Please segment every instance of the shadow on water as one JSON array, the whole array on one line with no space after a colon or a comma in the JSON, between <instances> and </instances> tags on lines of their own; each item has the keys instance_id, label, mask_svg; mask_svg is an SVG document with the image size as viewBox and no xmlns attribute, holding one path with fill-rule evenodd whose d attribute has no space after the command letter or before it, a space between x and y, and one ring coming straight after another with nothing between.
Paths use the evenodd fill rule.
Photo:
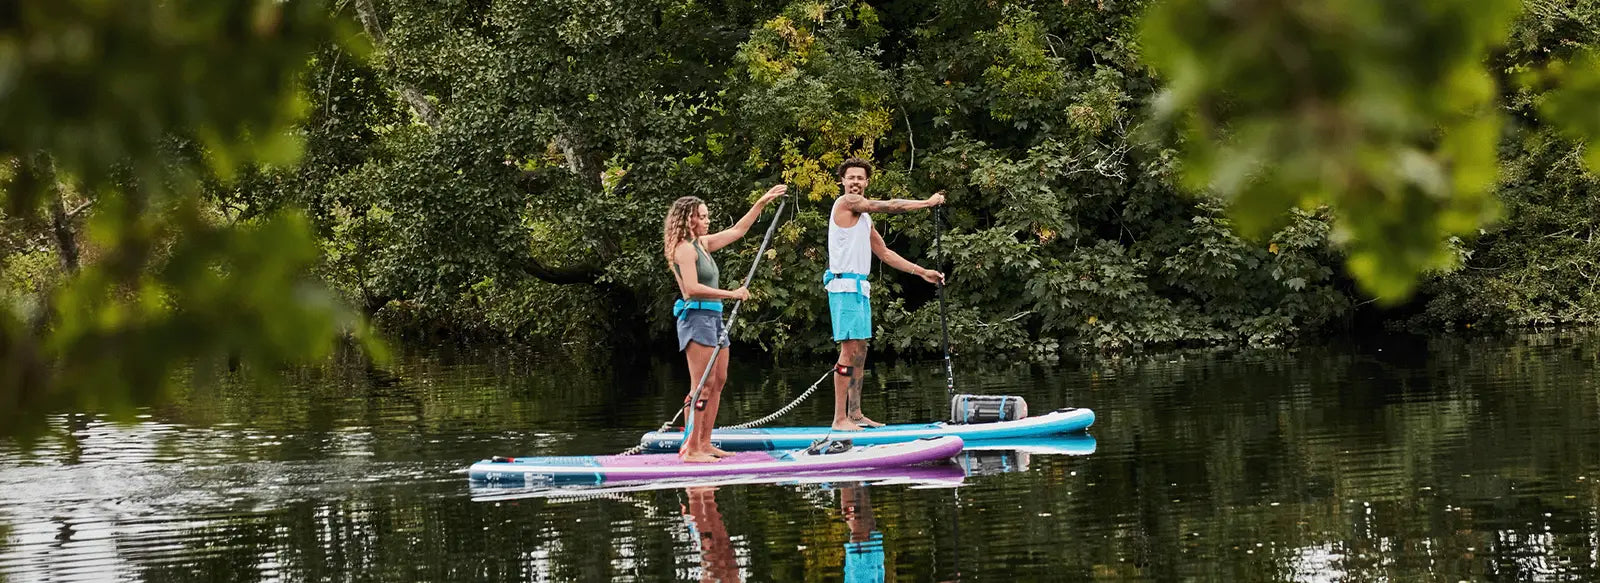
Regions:
<instances>
[{"instance_id":1,"label":"shadow on water","mask_svg":"<svg viewBox=\"0 0 1600 583\"><path fill-rule=\"evenodd\" d=\"M691 485L570 498L485 496L469 489L460 469L489 455L567 455L619 453L673 414L690 382L681 362L661 359L619 370L535 354L490 350L428 350L400 356L386 381L349 362L292 371L279 383L234 382L189 390L127 425L84 414L54 417L50 434L28 450L0 443L0 576L12 581L147 580L687 580L727 568L726 555L707 560L683 513L709 526L711 502L724 527L710 548L727 549L746 580L844 580L847 568L881 548L884 577L899 580L1593 580L1600 577L1600 384L1595 377L1600 335L1572 332L1501 338L1392 339L1284 350L1191 351L1054 365L965 362L956 372L963 393L1023 395L1035 411L1082 405L1097 411L1091 456L1011 449L1002 457L957 458L958 488L900 478ZM867 415L893 423L942 419L949 413L940 361L872 363L863 402ZM731 372L723 424L761 417L788 402L821 374L825 361L775 366L740 361ZM775 424L816 425L831 413L827 398L812 398ZM866 503L845 504L845 482L860 483ZM688 505L690 488L716 488L695 505ZM857 507L855 530L844 506Z\"/></svg>"}]
</instances>

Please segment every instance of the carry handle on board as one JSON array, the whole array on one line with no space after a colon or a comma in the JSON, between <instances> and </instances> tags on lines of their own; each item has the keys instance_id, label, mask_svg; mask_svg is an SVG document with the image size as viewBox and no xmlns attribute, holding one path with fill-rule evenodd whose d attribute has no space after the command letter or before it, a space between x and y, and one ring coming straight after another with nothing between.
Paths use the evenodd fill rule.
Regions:
<instances>
[{"instance_id":1,"label":"carry handle on board","mask_svg":"<svg viewBox=\"0 0 1600 583\"><path fill-rule=\"evenodd\" d=\"M969 424L1019 420L1027 417L1028 413L1026 401L1021 396L991 395L957 394L951 398L950 424Z\"/></svg>"},{"instance_id":2,"label":"carry handle on board","mask_svg":"<svg viewBox=\"0 0 1600 583\"><path fill-rule=\"evenodd\" d=\"M853 446L853 442L847 439L841 440L835 440L825 436L816 440L805 450L807 454L820 455L842 453L850 450Z\"/></svg>"}]
</instances>

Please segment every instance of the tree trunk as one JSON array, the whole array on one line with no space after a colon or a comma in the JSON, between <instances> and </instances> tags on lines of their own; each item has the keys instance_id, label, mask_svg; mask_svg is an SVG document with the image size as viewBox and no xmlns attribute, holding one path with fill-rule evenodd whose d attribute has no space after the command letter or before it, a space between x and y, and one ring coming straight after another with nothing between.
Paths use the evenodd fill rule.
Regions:
<instances>
[{"instance_id":1,"label":"tree trunk","mask_svg":"<svg viewBox=\"0 0 1600 583\"><path fill-rule=\"evenodd\" d=\"M52 230L63 268L70 274L76 273L79 269L79 249L73 229L73 217L66 210L63 198L65 194L58 184L51 202Z\"/></svg>"},{"instance_id":2,"label":"tree trunk","mask_svg":"<svg viewBox=\"0 0 1600 583\"><path fill-rule=\"evenodd\" d=\"M531 255L522 259L519 266L523 272L530 276L549 283L560 284L576 284L595 283L602 273L602 269L593 265L585 265L558 267L547 266Z\"/></svg>"},{"instance_id":3,"label":"tree trunk","mask_svg":"<svg viewBox=\"0 0 1600 583\"><path fill-rule=\"evenodd\" d=\"M432 128L437 129L440 123L439 114L435 105L427 99L423 92L407 83L395 78L397 68L392 57L387 52L387 43L386 36L381 28L377 13L371 0L353 0L358 18L367 34L371 37L377 50L383 53L390 69L389 80L397 89L402 98L416 113L425 124Z\"/></svg>"}]
</instances>

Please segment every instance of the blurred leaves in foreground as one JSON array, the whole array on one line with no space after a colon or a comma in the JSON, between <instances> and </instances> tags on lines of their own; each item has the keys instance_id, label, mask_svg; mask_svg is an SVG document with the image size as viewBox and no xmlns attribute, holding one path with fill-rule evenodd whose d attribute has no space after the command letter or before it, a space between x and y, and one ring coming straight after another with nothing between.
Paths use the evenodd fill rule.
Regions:
<instances>
[{"instance_id":1,"label":"blurred leaves in foreground","mask_svg":"<svg viewBox=\"0 0 1600 583\"><path fill-rule=\"evenodd\" d=\"M1407 297L1422 272L1453 267L1457 259L1448 240L1471 233L1495 216L1496 152L1502 124L1494 78L1486 68L1490 50L1502 42L1521 5L1515 0L1268 0L1169 0L1156 4L1142 25L1143 57L1159 71L1166 84L1154 102L1154 121L1176 125L1183 155L1185 181L1190 188L1213 191L1231 200L1234 215L1247 232L1263 233L1288 208L1330 205L1338 215L1334 235L1347 252L1347 268L1368 291L1390 301Z\"/></svg>"},{"instance_id":2,"label":"blurred leaves in foreground","mask_svg":"<svg viewBox=\"0 0 1600 583\"><path fill-rule=\"evenodd\" d=\"M269 367L321 358L348 334L381 353L359 319L309 274L320 259L316 241L301 214L285 211L240 222L214 210L201 199L202 180L228 180L242 167L295 164L302 147L291 126L307 109L297 81L313 49L353 37L336 26L325 3L306 0L21 0L0 5L0 156L6 285L0 288L0 435L28 436L39 430L43 413L70 407L122 414L161 395L183 371L203 378L225 367Z\"/></svg>"}]
</instances>

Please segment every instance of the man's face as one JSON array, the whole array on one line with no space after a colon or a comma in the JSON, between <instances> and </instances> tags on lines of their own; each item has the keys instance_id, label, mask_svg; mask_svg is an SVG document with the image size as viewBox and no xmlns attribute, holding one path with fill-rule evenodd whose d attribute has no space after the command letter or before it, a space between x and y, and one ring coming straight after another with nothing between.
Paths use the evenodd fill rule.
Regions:
<instances>
[{"instance_id":1,"label":"man's face","mask_svg":"<svg viewBox=\"0 0 1600 583\"><path fill-rule=\"evenodd\" d=\"M844 194L863 195L866 188L869 182L867 170L859 167L851 167L846 170L842 179Z\"/></svg>"}]
</instances>

